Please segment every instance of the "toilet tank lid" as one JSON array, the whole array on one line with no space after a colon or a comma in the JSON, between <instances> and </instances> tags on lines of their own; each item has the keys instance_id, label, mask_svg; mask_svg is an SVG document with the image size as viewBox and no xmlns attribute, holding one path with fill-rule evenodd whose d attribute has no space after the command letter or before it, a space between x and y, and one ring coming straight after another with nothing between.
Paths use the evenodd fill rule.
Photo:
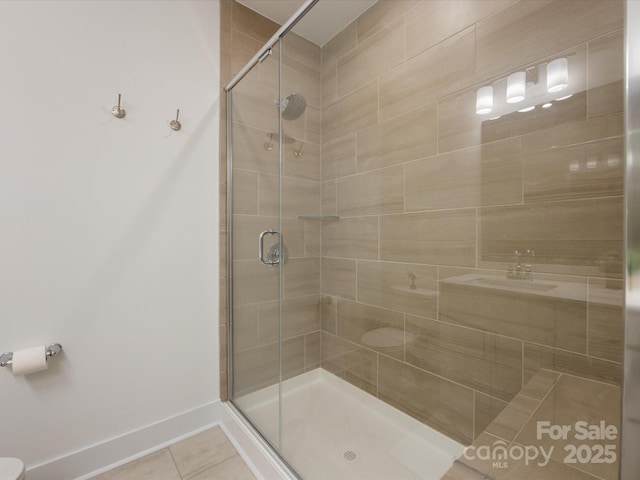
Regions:
<instances>
[{"instance_id":1,"label":"toilet tank lid","mask_svg":"<svg viewBox=\"0 0 640 480\"><path fill-rule=\"evenodd\" d=\"M6 458L0 457L0 480L15 480L19 479L24 472L24 465L22 461L16 458Z\"/></svg>"}]
</instances>

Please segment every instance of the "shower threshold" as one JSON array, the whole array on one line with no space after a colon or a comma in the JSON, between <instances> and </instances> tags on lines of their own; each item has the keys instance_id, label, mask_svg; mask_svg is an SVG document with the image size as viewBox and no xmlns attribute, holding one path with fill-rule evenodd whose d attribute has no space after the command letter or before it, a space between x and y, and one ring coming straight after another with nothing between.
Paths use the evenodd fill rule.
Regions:
<instances>
[{"instance_id":1,"label":"shower threshold","mask_svg":"<svg viewBox=\"0 0 640 480\"><path fill-rule=\"evenodd\" d=\"M281 425L281 454L305 480L410 480L439 480L463 452L464 446L323 369L318 368L282 382ZM276 384L238 398L234 401L267 437L273 440L278 438L278 385Z\"/></svg>"}]
</instances>

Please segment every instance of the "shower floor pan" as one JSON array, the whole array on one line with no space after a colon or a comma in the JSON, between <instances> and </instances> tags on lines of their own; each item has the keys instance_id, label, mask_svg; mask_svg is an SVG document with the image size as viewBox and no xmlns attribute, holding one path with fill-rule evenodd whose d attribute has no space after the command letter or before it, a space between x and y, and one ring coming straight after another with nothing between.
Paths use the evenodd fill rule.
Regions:
<instances>
[{"instance_id":1,"label":"shower floor pan","mask_svg":"<svg viewBox=\"0 0 640 480\"><path fill-rule=\"evenodd\" d=\"M282 404L281 454L305 480L402 480L406 479L439 480L464 451L464 446L328 372L319 368L282 382ZM236 399L235 403L240 406L262 432L277 445L278 441L278 385L273 385Z\"/></svg>"}]
</instances>

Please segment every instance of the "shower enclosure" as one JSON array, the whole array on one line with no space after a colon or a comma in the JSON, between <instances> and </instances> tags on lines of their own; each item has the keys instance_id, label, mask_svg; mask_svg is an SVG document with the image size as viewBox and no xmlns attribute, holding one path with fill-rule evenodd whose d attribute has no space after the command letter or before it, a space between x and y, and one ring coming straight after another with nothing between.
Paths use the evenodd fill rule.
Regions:
<instances>
[{"instance_id":1,"label":"shower enclosure","mask_svg":"<svg viewBox=\"0 0 640 480\"><path fill-rule=\"evenodd\" d=\"M625 3L617 0L467 0L445 1L380 0L337 29L328 41L309 33L340 13L322 16L323 0L307 2L227 86L227 190L229 353L229 394L232 402L295 473L303 479L618 479L620 466L624 340Z\"/></svg>"}]
</instances>

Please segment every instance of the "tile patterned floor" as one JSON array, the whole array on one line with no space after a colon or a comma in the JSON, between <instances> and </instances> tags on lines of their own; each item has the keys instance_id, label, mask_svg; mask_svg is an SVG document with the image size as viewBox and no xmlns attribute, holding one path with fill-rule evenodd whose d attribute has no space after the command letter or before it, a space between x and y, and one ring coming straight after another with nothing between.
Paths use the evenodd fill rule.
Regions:
<instances>
[{"instance_id":1,"label":"tile patterned floor","mask_svg":"<svg viewBox=\"0 0 640 480\"><path fill-rule=\"evenodd\" d=\"M201 433L134 461L97 476L92 480L255 480L254 476L219 426Z\"/></svg>"}]
</instances>

